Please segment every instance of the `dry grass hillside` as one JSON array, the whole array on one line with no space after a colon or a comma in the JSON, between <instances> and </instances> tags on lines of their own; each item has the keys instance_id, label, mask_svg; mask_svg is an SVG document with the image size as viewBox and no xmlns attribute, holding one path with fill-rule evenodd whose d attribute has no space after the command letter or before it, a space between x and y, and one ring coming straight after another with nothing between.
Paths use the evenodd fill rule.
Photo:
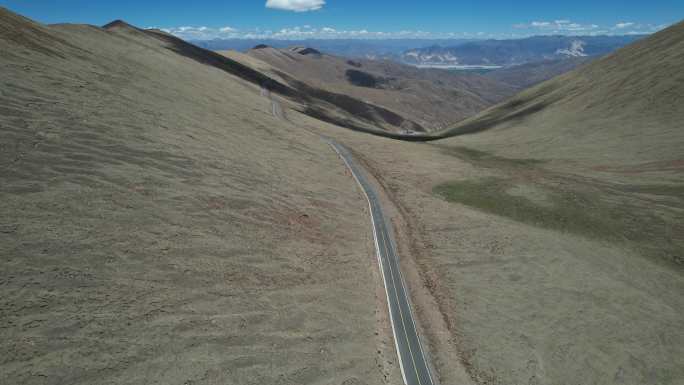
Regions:
<instances>
[{"instance_id":1,"label":"dry grass hillside","mask_svg":"<svg viewBox=\"0 0 684 385\"><path fill-rule=\"evenodd\" d=\"M245 55L229 51L220 52L228 57L249 62L251 57L272 67L260 67L272 76L286 76L286 80L303 82L314 88L342 94L385 108L405 118L420 127L417 131L433 131L445 128L490 106L514 94L519 89L476 74L466 74L440 70L420 69L388 61L351 60L300 47L295 47L288 49L277 49L263 46L251 50Z\"/></svg>"},{"instance_id":2,"label":"dry grass hillside","mask_svg":"<svg viewBox=\"0 0 684 385\"><path fill-rule=\"evenodd\" d=\"M261 384L294 383L380 384L398 379L377 290L378 284L364 201L335 153L323 141L271 115L271 102L260 95L260 85L247 81L255 73L192 50L181 51L171 36L142 31L119 22L101 28L84 25L42 26L0 7L0 307L0 384Z\"/></svg>"},{"instance_id":3,"label":"dry grass hillside","mask_svg":"<svg viewBox=\"0 0 684 385\"><path fill-rule=\"evenodd\" d=\"M329 91L322 83L347 81L346 70L356 69L374 76L353 75L354 82L367 85L395 75L381 63L350 62L329 73L298 75L254 55L219 54L199 48L159 31L144 31L116 21L102 28L83 25L42 26L0 7L0 384L401 384L364 198L334 152L319 137L325 134L350 147L377 187L395 231L403 274L407 281L422 339L440 384L577 384L684 384L684 273L684 182L681 96L684 30L682 23L587 66L522 93L446 131L412 140L471 133L428 143L410 143L353 131L388 132L419 124L387 107L349 94L354 87ZM313 51L288 51L310 60L329 60ZM284 108L278 117L272 99Z\"/></svg>"},{"instance_id":4,"label":"dry grass hillside","mask_svg":"<svg viewBox=\"0 0 684 385\"><path fill-rule=\"evenodd\" d=\"M504 212L520 218L533 215L541 217L525 219L561 229L572 229L608 239L629 241L644 252L679 264L684 263L684 150L684 132L680 123L684 120L684 74L681 70L684 59L684 21L572 72L536 86L448 131L447 136L463 132L472 133L440 142L437 146L448 151L481 161L494 162L498 159L524 159L527 167L516 166L510 169L516 178L510 180L482 182L478 185L461 187L472 189L474 194L510 187L512 183L532 184L562 207L564 212L555 214L555 220L543 209L516 210L512 207L487 207L489 211ZM499 197L491 193L489 198L471 204L488 206ZM582 215L571 220L575 213L584 211ZM524 207L526 202L514 202Z\"/></svg>"},{"instance_id":5,"label":"dry grass hillside","mask_svg":"<svg viewBox=\"0 0 684 385\"><path fill-rule=\"evenodd\" d=\"M431 288L471 377L484 384L684 384L684 337L681 327L684 316L684 171L684 23L679 23L595 62L537 86L458 125L444 134L457 136L424 144L396 144L379 153L370 145L355 141L355 149L366 157L406 211L420 245L414 249L427 286Z\"/></svg>"},{"instance_id":6,"label":"dry grass hillside","mask_svg":"<svg viewBox=\"0 0 684 385\"><path fill-rule=\"evenodd\" d=\"M568 72L582 65L589 63L598 57L589 56L587 57L576 57L552 60L546 60L508 67L495 70L484 74L485 77L516 87L521 90L530 87Z\"/></svg>"},{"instance_id":7,"label":"dry grass hillside","mask_svg":"<svg viewBox=\"0 0 684 385\"><path fill-rule=\"evenodd\" d=\"M411 143L339 133L374 174L399 212L395 219L406 238L404 269L417 269L412 288L426 287L435 304L413 292L421 322L429 325L429 345L444 383L459 383L455 362L460 362L476 384L684 384L684 296L684 142L682 97L684 93L684 23L680 23L575 71L535 87L456 126L448 135L469 134L425 143Z\"/></svg>"}]
</instances>

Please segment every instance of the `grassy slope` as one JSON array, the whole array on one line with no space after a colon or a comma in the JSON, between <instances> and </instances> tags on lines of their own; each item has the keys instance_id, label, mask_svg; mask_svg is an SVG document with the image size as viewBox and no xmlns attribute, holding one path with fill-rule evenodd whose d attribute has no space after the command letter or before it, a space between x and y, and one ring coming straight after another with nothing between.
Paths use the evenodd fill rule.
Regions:
<instances>
[{"instance_id":1,"label":"grassy slope","mask_svg":"<svg viewBox=\"0 0 684 385\"><path fill-rule=\"evenodd\" d=\"M444 264L442 278L450 288L443 291L446 303L462 310L456 325L465 336L461 343L473 374L484 383L609 383L641 383L678 384L684 381L680 331L675 325L684 317L684 304L672 294L683 289L684 248L684 138L682 101L684 97L684 23L680 23L595 62L535 87L457 126L446 135L470 132L429 146L456 160L443 163L465 162L472 171L437 172L432 193L468 213L461 216L438 214L428 220L438 246L432 264ZM480 249L475 240L457 242L454 238L479 237L470 231L480 225L494 246ZM471 253L457 253L456 263L447 258L454 247L471 248ZM485 219L470 216L473 209Z\"/></svg>"},{"instance_id":2,"label":"grassy slope","mask_svg":"<svg viewBox=\"0 0 684 385\"><path fill-rule=\"evenodd\" d=\"M682 252L682 187L666 188L651 184L623 183L581 175L578 170L558 169L552 162L525 158L508 158L460 147L413 143L338 133L339 140L350 146L373 170L403 214L410 245L401 253L403 266L409 272L415 260L421 277L411 282L411 288L423 284L438 304L441 320L435 323L430 305L413 296L421 323L432 325L425 334L443 383L457 383L458 361L462 364L477 384L602 384L615 382L636 385L646 383L681 384L684 379L684 339L681 332L681 321L684 316L684 277L680 264ZM438 326L445 322L448 333Z\"/></svg>"},{"instance_id":3,"label":"grassy slope","mask_svg":"<svg viewBox=\"0 0 684 385\"><path fill-rule=\"evenodd\" d=\"M322 141L270 116L270 102L259 95L259 87L216 67L176 53L169 42L118 23L107 30L85 25L40 26L0 8L0 242L0 380L1 384L184 383L318 383L327 381L378 384L393 368L382 367L376 332L373 263L364 204L338 158Z\"/></svg>"},{"instance_id":4,"label":"grassy slope","mask_svg":"<svg viewBox=\"0 0 684 385\"><path fill-rule=\"evenodd\" d=\"M589 62L596 59L596 57L573 57L568 58L535 62L510 67L487 72L484 76L515 87L522 90L561 75Z\"/></svg>"},{"instance_id":5,"label":"grassy slope","mask_svg":"<svg viewBox=\"0 0 684 385\"><path fill-rule=\"evenodd\" d=\"M538 186L555 198L557 213L547 213L549 217L564 217L575 210L591 210L599 221L579 217L567 218L565 224L551 227L585 230L599 238L612 234L609 238L629 241L644 253L684 264L682 253L684 246L684 192L684 131L680 129L684 114L681 104L684 95L684 75L680 69L684 59L684 23L681 23L577 70L537 86L475 118L471 122L490 121L489 126L483 131L442 141L440 145L457 151L463 145L505 158L531 158L548 161L546 165L536 167L534 171L506 168L509 172L509 183L524 179L521 183ZM488 210L515 216L520 198L503 199L499 196L483 194L499 204L495 206L488 205ZM447 194L453 199L463 203L469 199L461 195ZM586 196L585 200L569 201L565 196ZM488 188L504 193L501 186L507 183L499 183ZM476 204L482 208L486 205L480 201Z\"/></svg>"},{"instance_id":6,"label":"grassy slope","mask_svg":"<svg viewBox=\"0 0 684 385\"><path fill-rule=\"evenodd\" d=\"M491 149L511 157L561 158L623 164L630 162L674 161L682 158L681 145L684 140L684 132L679 128L684 115L681 103L684 96L684 74L681 70L681 64L684 60L684 22L635 43L588 65L525 91L508 101L485 112L454 128L449 134L454 134L466 129L481 133L463 138L465 142Z\"/></svg>"},{"instance_id":7,"label":"grassy slope","mask_svg":"<svg viewBox=\"0 0 684 385\"><path fill-rule=\"evenodd\" d=\"M684 380L681 322L684 317L682 262L684 253L684 142L682 98L684 94L684 24L680 23L589 65L539 85L440 134L473 133L426 144L419 144L348 136L347 143L373 167L396 202L403 208L415 244L411 251L421 271L423 281L435 297L461 361L473 379L482 384L606 384L681 384ZM438 346L444 335L432 336L431 346ZM437 362L443 373L449 373L449 364Z\"/></svg>"}]
</instances>

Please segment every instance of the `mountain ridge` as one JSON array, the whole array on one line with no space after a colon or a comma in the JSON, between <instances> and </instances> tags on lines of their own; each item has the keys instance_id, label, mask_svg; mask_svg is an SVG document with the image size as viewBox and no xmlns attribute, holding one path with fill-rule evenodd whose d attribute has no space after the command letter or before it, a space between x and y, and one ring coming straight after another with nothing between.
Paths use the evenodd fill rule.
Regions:
<instances>
[{"instance_id":1,"label":"mountain ridge","mask_svg":"<svg viewBox=\"0 0 684 385\"><path fill-rule=\"evenodd\" d=\"M378 61L361 59L353 60L319 52L296 46L282 49L260 46L243 54L231 51L221 53L236 60L248 61L250 57L268 64L263 70L272 75L287 74L289 79L295 79L314 88L348 95L394 112L408 121L416 123L420 130L408 127L400 127L401 130L428 132L438 130L502 100L516 92L518 88L475 74L466 74L419 69L390 61ZM397 128L388 130L397 132Z\"/></svg>"},{"instance_id":2,"label":"mountain ridge","mask_svg":"<svg viewBox=\"0 0 684 385\"><path fill-rule=\"evenodd\" d=\"M442 46L438 45L425 48L406 51L400 56L403 62L414 65L427 66L497 66L506 67L546 60L554 60L571 57L601 56L644 37L640 36L567 36L554 35L552 36L536 36L522 39L500 40L485 40L473 42L467 42L454 46Z\"/></svg>"}]
</instances>

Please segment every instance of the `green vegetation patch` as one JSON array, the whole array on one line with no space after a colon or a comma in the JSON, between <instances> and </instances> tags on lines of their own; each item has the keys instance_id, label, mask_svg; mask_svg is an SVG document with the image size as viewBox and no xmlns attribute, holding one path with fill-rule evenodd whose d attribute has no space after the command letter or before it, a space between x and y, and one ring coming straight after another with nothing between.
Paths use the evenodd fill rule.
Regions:
<instances>
[{"instance_id":1,"label":"green vegetation patch","mask_svg":"<svg viewBox=\"0 0 684 385\"><path fill-rule=\"evenodd\" d=\"M490 213L535 226L592 237L612 240L621 239L640 240L649 236L642 226L631 226L637 218L632 218L629 208L614 202L605 202L591 194L572 191L547 190L548 204L535 203L532 199L518 195L512 195L507 193L516 185L508 179L496 178L488 178L479 180L453 181L439 185L434 188L434 193L449 201L463 204ZM648 223L656 219L649 217Z\"/></svg>"},{"instance_id":2,"label":"green vegetation patch","mask_svg":"<svg viewBox=\"0 0 684 385\"><path fill-rule=\"evenodd\" d=\"M502 157L486 152L464 147L459 147L440 145L433 145L438 148L444 153L475 164L486 167L495 167L499 168L503 166L528 166L537 165L545 163L544 160L525 158L508 158Z\"/></svg>"},{"instance_id":3,"label":"green vegetation patch","mask_svg":"<svg viewBox=\"0 0 684 385\"><path fill-rule=\"evenodd\" d=\"M503 176L470 180L452 181L434 187L433 192L449 201L466 205L485 212L543 228L621 244L626 242L645 255L684 265L684 184L622 184L554 172L543 167L544 161L533 159L523 159L507 158L465 147L434 145L445 153L458 158L478 168L496 170Z\"/></svg>"}]
</instances>

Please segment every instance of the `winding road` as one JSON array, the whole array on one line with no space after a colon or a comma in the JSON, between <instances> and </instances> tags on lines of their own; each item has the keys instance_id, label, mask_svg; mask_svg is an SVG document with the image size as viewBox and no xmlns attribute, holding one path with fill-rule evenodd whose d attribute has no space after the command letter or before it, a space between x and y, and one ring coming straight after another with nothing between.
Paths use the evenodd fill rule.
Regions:
<instances>
[{"instance_id":1,"label":"winding road","mask_svg":"<svg viewBox=\"0 0 684 385\"><path fill-rule=\"evenodd\" d=\"M419 338L408 298L408 292L400 270L396 246L384 216L379 198L373 187L368 182L358 165L354 162L353 157L347 148L328 137L322 137L337 153L344 162L364 192L369 205L377 257L384 284L393 334L403 380L405 385L435 385ZM261 94L271 101L272 113L276 118L284 119L281 106L273 97L267 87L262 87Z\"/></svg>"},{"instance_id":2,"label":"winding road","mask_svg":"<svg viewBox=\"0 0 684 385\"><path fill-rule=\"evenodd\" d=\"M366 195L369 205L378 260L384 283L397 353L405 385L434 385L428 364L417 332L408 297L408 293L400 270L398 257L396 251L396 246L383 213L379 198L377 194L357 165L348 149L330 138L324 138L339 155L345 163Z\"/></svg>"}]
</instances>

